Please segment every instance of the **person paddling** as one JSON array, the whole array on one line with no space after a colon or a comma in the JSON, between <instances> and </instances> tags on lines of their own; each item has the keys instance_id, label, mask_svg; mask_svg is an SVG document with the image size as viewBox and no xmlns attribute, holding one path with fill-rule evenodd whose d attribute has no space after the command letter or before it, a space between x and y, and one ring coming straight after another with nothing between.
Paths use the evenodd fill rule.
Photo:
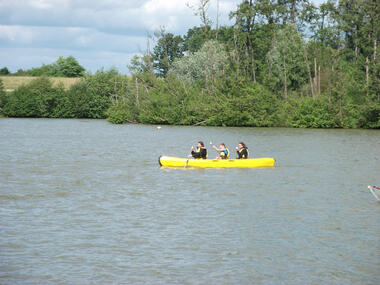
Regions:
<instances>
[{"instance_id":1,"label":"person paddling","mask_svg":"<svg viewBox=\"0 0 380 285\"><path fill-rule=\"evenodd\" d=\"M191 150L191 154L188 156L198 159L207 159L207 150L204 146L204 143L201 141L199 141L197 145L197 148L194 152L194 148L192 145Z\"/></svg>"},{"instance_id":2,"label":"person paddling","mask_svg":"<svg viewBox=\"0 0 380 285\"><path fill-rule=\"evenodd\" d=\"M249 154L248 149L245 144L244 142L239 142L238 147L236 147L236 159L248 159Z\"/></svg>"},{"instance_id":3,"label":"person paddling","mask_svg":"<svg viewBox=\"0 0 380 285\"><path fill-rule=\"evenodd\" d=\"M230 152L228 148L226 147L224 143L221 143L219 146L219 148L214 145L211 146L214 148L218 153L219 151L219 157L218 155L217 159L228 159L229 157Z\"/></svg>"}]
</instances>

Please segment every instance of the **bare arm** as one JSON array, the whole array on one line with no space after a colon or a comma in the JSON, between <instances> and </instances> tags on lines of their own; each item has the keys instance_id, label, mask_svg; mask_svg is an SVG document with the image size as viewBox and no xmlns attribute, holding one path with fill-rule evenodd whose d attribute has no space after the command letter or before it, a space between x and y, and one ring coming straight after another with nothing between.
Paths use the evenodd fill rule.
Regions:
<instances>
[{"instance_id":1,"label":"bare arm","mask_svg":"<svg viewBox=\"0 0 380 285\"><path fill-rule=\"evenodd\" d=\"M218 152L222 151L214 145L211 146Z\"/></svg>"}]
</instances>

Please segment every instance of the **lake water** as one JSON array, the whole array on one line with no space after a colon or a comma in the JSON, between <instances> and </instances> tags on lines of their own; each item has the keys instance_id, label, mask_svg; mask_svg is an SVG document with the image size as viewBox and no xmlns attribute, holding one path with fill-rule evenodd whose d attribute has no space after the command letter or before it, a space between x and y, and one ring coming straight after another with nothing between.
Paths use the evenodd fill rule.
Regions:
<instances>
[{"instance_id":1,"label":"lake water","mask_svg":"<svg viewBox=\"0 0 380 285\"><path fill-rule=\"evenodd\" d=\"M369 192L367 184L380 184L380 130L323 130L268 128L228 128L163 126L161 130L149 125L114 125L101 120L6 119L0 119L0 284L380 284L380 205ZM251 156L276 158L275 168L247 169L160 169L157 159L161 154L184 157L198 140L215 143L224 142L232 149L242 140L248 145ZM209 147L209 157L217 156L215 152Z\"/></svg>"}]
</instances>

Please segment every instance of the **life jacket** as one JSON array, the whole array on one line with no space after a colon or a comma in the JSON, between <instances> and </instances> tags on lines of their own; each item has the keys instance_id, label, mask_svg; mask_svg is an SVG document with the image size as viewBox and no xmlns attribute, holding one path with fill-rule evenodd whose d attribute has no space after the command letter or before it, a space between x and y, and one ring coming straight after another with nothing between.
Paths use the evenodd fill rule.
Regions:
<instances>
[{"instance_id":1,"label":"life jacket","mask_svg":"<svg viewBox=\"0 0 380 285\"><path fill-rule=\"evenodd\" d=\"M243 149L238 150L240 159L247 159L249 155L248 148L246 147L241 148ZM243 150L246 150L247 154L247 157L243 156L242 155Z\"/></svg>"},{"instance_id":2,"label":"life jacket","mask_svg":"<svg viewBox=\"0 0 380 285\"><path fill-rule=\"evenodd\" d=\"M230 154L230 152L228 148L226 148L220 152L220 157L223 159L228 159Z\"/></svg>"},{"instance_id":3,"label":"life jacket","mask_svg":"<svg viewBox=\"0 0 380 285\"><path fill-rule=\"evenodd\" d=\"M203 149L204 149L206 153L206 157L202 157L202 159L207 159L208 156L207 149L203 147L199 148L198 146L197 149L196 148L195 153L200 153L202 148Z\"/></svg>"}]
</instances>

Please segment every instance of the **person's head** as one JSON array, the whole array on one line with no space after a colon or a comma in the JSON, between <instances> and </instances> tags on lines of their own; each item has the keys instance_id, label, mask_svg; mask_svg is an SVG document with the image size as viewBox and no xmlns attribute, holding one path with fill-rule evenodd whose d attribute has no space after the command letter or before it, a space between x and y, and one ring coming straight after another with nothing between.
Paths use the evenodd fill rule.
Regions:
<instances>
[{"instance_id":1,"label":"person's head","mask_svg":"<svg viewBox=\"0 0 380 285\"><path fill-rule=\"evenodd\" d=\"M246 147L245 143L243 142L239 142L238 147L240 149Z\"/></svg>"},{"instance_id":2,"label":"person's head","mask_svg":"<svg viewBox=\"0 0 380 285\"><path fill-rule=\"evenodd\" d=\"M204 147L204 145L203 141L199 141L198 143L198 147Z\"/></svg>"},{"instance_id":3,"label":"person's head","mask_svg":"<svg viewBox=\"0 0 380 285\"><path fill-rule=\"evenodd\" d=\"M221 143L219 147L221 149L226 149L226 147L224 143Z\"/></svg>"}]
</instances>

